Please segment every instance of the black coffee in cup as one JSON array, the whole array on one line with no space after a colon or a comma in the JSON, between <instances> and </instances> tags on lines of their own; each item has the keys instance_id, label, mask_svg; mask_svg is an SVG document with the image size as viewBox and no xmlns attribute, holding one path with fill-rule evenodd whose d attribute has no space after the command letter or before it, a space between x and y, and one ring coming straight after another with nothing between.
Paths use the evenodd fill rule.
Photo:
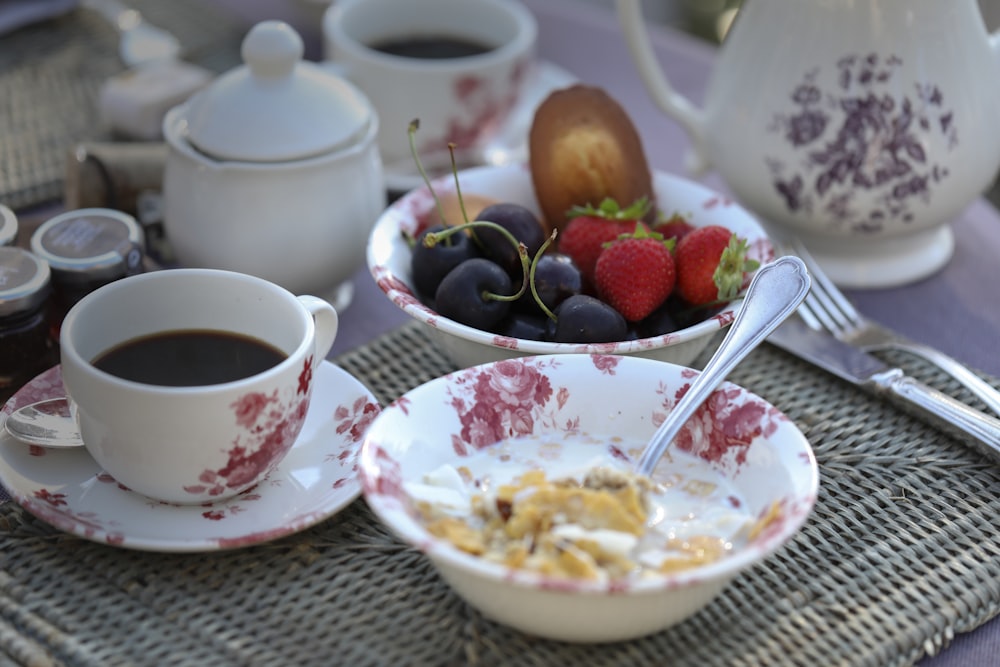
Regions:
<instances>
[{"instance_id":1,"label":"black coffee in cup","mask_svg":"<svg viewBox=\"0 0 1000 667\"><path fill-rule=\"evenodd\" d=\"M464 38L444 35L422 35L397 37L376 42L370 45L371 49L387 54L401 57L419 59L453 59L483 54L491 51L494 47Z\"/></svg>"},{"instance_id":2,"label":"black coffee in cup","mask_svg":"<svg viewBox=\"0 0 1000 667\"><path fill-rule=\"evenodd\" d=\"M92 363L98 369L126 380L160 386L200 386L226 383L250 377L275 366L288 357L285 353L258 339L231 332L199 330L175 330L136 338L117 345L99 355Z\"/></svg>"}]
</instances>

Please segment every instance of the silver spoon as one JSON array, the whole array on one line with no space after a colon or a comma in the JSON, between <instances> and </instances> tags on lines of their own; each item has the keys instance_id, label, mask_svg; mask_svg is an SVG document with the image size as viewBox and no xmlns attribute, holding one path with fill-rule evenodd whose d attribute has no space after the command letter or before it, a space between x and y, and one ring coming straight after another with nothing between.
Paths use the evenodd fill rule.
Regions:
<instances>
[{"instance_id":1,"label":"silver spoon","mask_svg":"<svg viewBox=\"0 0 1000 667\"><path fill-rule=\"evenodd\" d=\"M55 398L41 401L24 406L11 413L4 422L4 426L8 433L16 439L27 444L56 448L82 447L83 443L67 398Z\"/></svg>"},{"instance_id":2,"label":"silver spoon","mask_svg":"<svg viewBox=\"0 0 1000 667\"><path fill-rule=\"evenodd\" d=\"M743 303L720 346L684 395L654 434L634 467L638 474L649 476L659 460L686 422L740 361L795 311L810 290L811 280L803 262L794 256L784 256L760 268L749 285Z\"/></svg>"}]
</instances>

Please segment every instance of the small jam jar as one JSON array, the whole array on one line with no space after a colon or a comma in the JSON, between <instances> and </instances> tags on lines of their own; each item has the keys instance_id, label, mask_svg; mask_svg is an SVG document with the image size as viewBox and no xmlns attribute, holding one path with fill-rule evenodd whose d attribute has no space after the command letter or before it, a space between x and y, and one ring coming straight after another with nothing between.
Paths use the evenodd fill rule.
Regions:
<instances>
[{"instance_id":1,"label":"small jam jar","mask_svg":"<svg viewBox=\"0 0 1000 667\"><path fill-rule=\"evenodd\" d=\"M48 263L51 269L56 317L58 322L73 305L87 294L101 286L129 275L143 272L144 238L141 227L132 216L117 210L102 208L85 208L62 213L44 222L31 236L31 250Z\"/></svg>"},{"instance_id":2,"label":"small jam jar","mask_svg":"<svg viewBox=\"0 0 1000 667\"><path fill-rule=\"evenodd\" d=\"M19 229L18 220L14 212L9 208L0 203L0 247L5 246L13 245L17 239Z\"/></svg>"},{"instance_id":3,"label":"small jam jar","mask_svg":"<svg viewBox=\"0 0 1000 667\"><path fill-rule=\"evenodd\" d=\"M49 265L34 254L20 247L4 246L0 248L0 398L4 401L18 389L40 372L54 365L57 360L57 348L55 340L51 335L49 312L51 290Z\"/></svg>"}]
</instances>

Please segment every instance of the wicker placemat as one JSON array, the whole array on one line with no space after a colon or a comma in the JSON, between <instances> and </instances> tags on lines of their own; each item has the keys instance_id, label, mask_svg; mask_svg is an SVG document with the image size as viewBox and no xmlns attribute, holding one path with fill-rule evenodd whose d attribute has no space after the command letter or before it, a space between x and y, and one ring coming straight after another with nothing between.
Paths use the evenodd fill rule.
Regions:
<instances>
[{"instance_id":1,"label":"wicker placemat","mask_svg":"<svg viewBox=\"0 0 1000 667\"><path fill-rule=\"evenodd\" d=\"M100 121L97 101L101 83L124 69L117 52L118 36L113 27L96 12L82 7L65 15L0 36L0 202L16 210L62 198L67 153L79 142L110 139L109 131ZM199 0L128 0L125 4L138 8L149 21L171 31L181 42L185 59L217 72L225 71L238 63L242 29Z\"/></svg>"},{"instance_id":2,"label":"wicker placemat","mask_svg":"<svg viewBox=\"0 0 1000 667\"><path fill-rule=\"evenodd\" d=\"M814 446L821 469L821 492L815 512L795 540L766 561L737 578L716 601L685 623L645 639L608 645L571 645L534 639L484 619L451 592L423 556L391 537L360 500L315 528L276 542L236 551L186 555L133 552L87 542L56 531L9 502L0 509L0 651L13 661L33 665L621 665L907 665L947 644L955 634L975 628L1000 611L1000 468L939 433L766 345L741 364L732 378L770 400L798 423ZM408 325L336 360L340 365L363 381L385 402L452 368L414 325ZM956 385L931 369L910 365L911 370L940 388L961 395Z\"/></svg>"}]
</instances>

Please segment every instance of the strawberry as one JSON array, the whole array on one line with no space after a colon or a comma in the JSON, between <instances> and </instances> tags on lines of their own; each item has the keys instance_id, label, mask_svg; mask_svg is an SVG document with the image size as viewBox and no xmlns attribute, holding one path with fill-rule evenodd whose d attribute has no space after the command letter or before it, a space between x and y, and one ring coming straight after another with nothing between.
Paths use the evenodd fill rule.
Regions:
<instances>
[{"instance_id":1,"label":"strawberry","mask_svg":"<svg viewBox=\"0 0 1000 667\"><path fill-rule=\"evenodd\" d=\"M639 222L634 233L622 235L616 240L608 244L597 260L595 270L595 285L600 298L621 313L627 321L636 322L643 319L665 302L673 290L675 283L675 269L672 254L673 240L664 241L662 235L648 230L644 224Z\"/></svg>"},{"instance_id":2,"label":"strawberry","mask_svg":"<svg viewBox=\"0 0 1000 667\"><path fill-rule=\"evenodd\" d=\"M678 213L674 213L671 217L657 221L653 227L653 231L662 234L666 240L672 238L678 243L684 236L695 229L695 228L688 220Z\"/></svg>"},{"instance_id":3,"label":"strawberry","mask_svg":"<svg viewBox=\"0 0 1000 667\"><path fill-rule=\"evenodd\" d=\"M742 286L744 273L754 271L759 265L759 261L746 259L747 242L726 228L717 224L695 229L684 236L676 246L675 257L677 276L677 291L684 300L693 305L703 305L728 302L736 296Z\"/></svg>"},{"instance_id":4,"label":"strawberry","mask_svg":"<svg viewBox=\"0 0 1000 667\"><path fill-rule=\"evenodd\" d=\"M571 258L579 269L586 283L592 285L594 281L594 270L598 257L604 249L604 245L622 235L631 233L635 230L636 224L649 210L648 200L641 198L625 209L620 208L617 202L610 198L605 198L596 209L590 205L573 207L566 215L572 219L559 235L559 251Z\"/></svg>"}]
</instances>

